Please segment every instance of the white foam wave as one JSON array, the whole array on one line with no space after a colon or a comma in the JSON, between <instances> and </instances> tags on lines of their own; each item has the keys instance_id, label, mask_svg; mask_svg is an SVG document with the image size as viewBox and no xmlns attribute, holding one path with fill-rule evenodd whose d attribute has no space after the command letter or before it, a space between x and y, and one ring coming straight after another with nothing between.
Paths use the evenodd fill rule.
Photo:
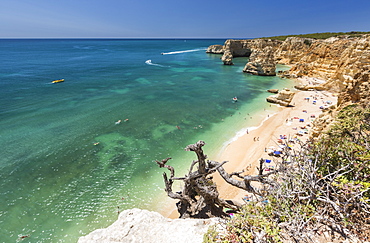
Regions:
<instances>
[{"instance_id":1,"label":"white foam wave","mask_svg":"<svg viewBox=\"0 0 370 243\"><path fill-rule=\"evenodd\" d=\"M275 114L270 114L269 117L267 117L263 120L259 126L255 127L247 127L240 130L236 133L236 135L229 140L224 143L223 144L223 148L222 150L227 146L238 139L239 138L243 136L247 133L247 131L249 132L257 129L263 125L265 121L277 114L278 113L273 113Z\"/></svg>"},{"instance_id":2,"label":"white foam wave","mask_svg":"<svg viewBox=\"0 0 370 243\"><path fill-rule=\"evenodd\" d=\"M186 50L180 51L166 52L160 53L163 55L168 55L177 54L190 52L203 51L207 49L201 48L203 49L198 49Z\"/></svg>"},{"instance_id":3,"label":"white foam wave","mask_svg":"<svg viewBox=\"0 0 370 243\"><path fill-rule=\"evenodd\" d=\"M150 60L145 61L146 64L155 66L166 67L166 66L154 63L152 63L152 60L148 59Z\"/></svg>"}]
</instances>

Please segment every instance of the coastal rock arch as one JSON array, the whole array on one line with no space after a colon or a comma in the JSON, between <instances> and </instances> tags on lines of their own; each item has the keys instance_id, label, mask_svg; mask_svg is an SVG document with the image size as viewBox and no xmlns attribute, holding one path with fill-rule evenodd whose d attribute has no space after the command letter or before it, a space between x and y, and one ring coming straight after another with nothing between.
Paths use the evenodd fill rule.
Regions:
<instances>
[{"instance_id":1,"label":"coastal rock arch","mask_svg":"<svg viewBox=\"0 0 370 243\"><path fill-rule=\"evenodd\" d=\"M281 45L281 41L268 39L260 39L240 40L236 40L228 39L223 46L217 45L211 46L207 49L207 53L223 54L221 59L225 65L233 65L233 58L238 57L249 57L249 61L244 68L242 72L250 73L255 75L266 76L276 76L276 60L274 54L277 48Z\"/></svg>"}]
</instances>

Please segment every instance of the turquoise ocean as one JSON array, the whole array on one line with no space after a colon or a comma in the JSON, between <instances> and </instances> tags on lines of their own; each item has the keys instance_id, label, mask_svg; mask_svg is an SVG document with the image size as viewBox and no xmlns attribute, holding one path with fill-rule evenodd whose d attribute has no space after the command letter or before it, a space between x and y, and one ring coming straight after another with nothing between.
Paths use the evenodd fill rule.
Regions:
<instances>
[{"instance_id":1,"label":"turquoise ocean","mask_svg":"<svg viewBox=\"0 0 370 243\"><path fill-rule=\"evenodd\" d=\"M195 155L184 150L186 145L202 140L208 144L203 148L211 159L229 142L250 128L258 126L267 115L275 112L276 108L266 103L267 89L289 87L293 85L292 81L278 78L254 76L241 72L248 58L235 58L233 66L224 66L219 55L205 53L206 48L213 44L223 44L225 39L65 39L1 39L0 45L0 242L18 242L22 236L28 236L22 242L77 242L78 238L98 228L107 227L117 219L118 211L134 207L161 212L176 202L165 195L162 174L165 170L158 167L154 161L172 157L170 164L175 166L178 175L184 175ZM54 79L65 79L63 83L51 84ZM231 102L236 95L238 102ZM115 124L119 119L123 122Z\"/></svg>"}]
</instances>

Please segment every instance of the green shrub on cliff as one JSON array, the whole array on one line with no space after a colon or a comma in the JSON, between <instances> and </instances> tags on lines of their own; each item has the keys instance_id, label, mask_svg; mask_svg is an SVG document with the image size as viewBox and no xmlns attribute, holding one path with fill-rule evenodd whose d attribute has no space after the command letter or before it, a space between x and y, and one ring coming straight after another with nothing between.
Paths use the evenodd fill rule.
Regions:
<instances>
[{"instance_id":1,"label":"green shrub on cliff","mask_svg":"<svg viewBox=\"0 0 370 243\"><path fill-rule=\"evenodd\" d=\"M336 122L329 131L316 145L313 150L313 153L320 154L317 151L325 150L325 153L321 155L320 160L321 160L328 165L320 169L321 174L332 173L342 167L346 167L351 168L349 172L341 176L340 180L359 185L365 185L370 183L370 130L370 109L364 109L354 105L345 107L337 116ZM370 195L370 191L364 192L364 193L368 198Z\"/></svg>"},{"instance_id":2,"label":"green shrub on cliff","mask_svg":"<svg viewBox=\"0 0 370 243\"><path fill-rule=\"evenodd\" d=\"M281 36L265 37L261 37L264 39L275 39L284 41L286 38L291 37L311 38L316 39L326 39L332 37L336 37L346 35L352 37L359 37L364 34L370 34L370 32L363 32L353 31L351 32L335 32L315 33L308 34L290 35Z\"/></svg>"}]
</instances>

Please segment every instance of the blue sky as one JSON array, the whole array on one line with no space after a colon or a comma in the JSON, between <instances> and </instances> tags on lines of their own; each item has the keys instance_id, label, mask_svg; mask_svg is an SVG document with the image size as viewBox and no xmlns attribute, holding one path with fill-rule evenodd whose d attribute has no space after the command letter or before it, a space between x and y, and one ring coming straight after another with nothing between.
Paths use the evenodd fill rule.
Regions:
<instances>
[{"instance_id":1,"label":"blue sky","mask_svg":"<svg viewBox=\"0 0 370 243\"><path fill-rule=\"evenodd\" d=\"M107 38L111 37L118 38L250 38L266 36L324 32L370 31L370 0L285 0L281 1L271 0L182 0L50 0L0 0L0 38L62 38Z\"/></svg>"}]
</instances>

